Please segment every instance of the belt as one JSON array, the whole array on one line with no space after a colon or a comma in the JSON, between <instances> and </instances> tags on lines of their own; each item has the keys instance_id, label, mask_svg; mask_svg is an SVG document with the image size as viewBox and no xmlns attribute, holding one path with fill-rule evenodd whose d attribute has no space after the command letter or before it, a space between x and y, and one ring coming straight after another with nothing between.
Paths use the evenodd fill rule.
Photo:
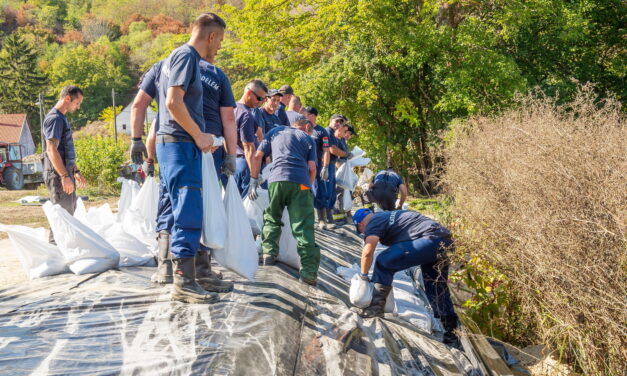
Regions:
<instances>
[{"instance_id":1,"label":"belt","mask_svg":"<svg viewBox=\"0 0 627 376\"><path fill-rule=\"evenodd\" d=\"M183 142L194 143L193 139L188 138L180 137L169 135L157 135L156 138L156 142L159 143L172 143Z\"/></svg>"}]
</instances>

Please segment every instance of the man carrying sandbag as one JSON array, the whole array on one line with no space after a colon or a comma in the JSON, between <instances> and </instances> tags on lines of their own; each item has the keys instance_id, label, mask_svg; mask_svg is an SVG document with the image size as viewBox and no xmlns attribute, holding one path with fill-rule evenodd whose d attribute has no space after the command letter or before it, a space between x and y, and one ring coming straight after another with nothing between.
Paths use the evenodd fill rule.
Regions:
<instances>
[{"instance_id":1,"label":"man carrying sandbag","mask_svg":"<svg viewBox=\"0 0 627 376\"><path fill-rule=\"evenodd\" d=\"M326 129L329 139L330 165L329 163L328 179L326 182L325 212L327 220L327 228L332 229L336 227L333 215L333 209L335 205L337 192L336 183L336 163L339 158L351 159L352 153L347 150L343 150L344 145L342 141L348 128L347 120L345 115L335 114L331 116L329 125Z\"/></svg>"},{"instance_id":2,"label":"man carrying sandbag","mask_svg":"<svg viewBox=\"0 0 627 376\"><path fill-rule=\"evenodd\" d=\"M292 127L279 126L271 130L260 144L253 160L253 164L249 194L250 200L257 200L257 190L261 183L259 175L262 159L266 156L272 156L273 165L268 179L269 205L264 214L264 224L262 234L262 265L275 265L279 252L279 241L281 233L283 209L287 206L292 232L298 243L297 250L301 261L300 277L301 281L310 285L316 285L317 276L320 259L320 249L315 243L313 198L311 187L316 175L316 153L314 141L308 134L314 126L311 122L305 119L301 119L296 121Z\"/></svg>"},{"instance_id":3,"label":"man carrying sandbag","mask_svg":"<svg viewBox=\"0 0 627 376\"><path fill-rule=\"evenodd\" d=\"M408 195L408 190L401 176L392 169L388 168L379 172L374 176L373 180L365 194L367 200L371 203L375 203L385 211L398 210L402 209L402 207ZM400 191L400 199L398 207L396 203Z\"/></svg>"},{"instance_id":4,"label":"man carrying sandbag","mask_svg":"<svg viewBox=\"0 0 627 376\"><path fill-rule=\"evenodd\" d=\"M368 272L373 262L374 252L378 242L390 247L377 255L372 278L374 289L371 305L360 312L361 317L369 318L383 315L386 299L391 290L395 273L416 266L421 266L426 294L435 316L440 319L445 329L444 342L448 344L456 344L458 340L454 332L458 325L458 318L454 310L447 283L449 262L446 252L452 248L453 242L450 231L435 221L415 211L400 210L375 213L368 209L363 208L356 211L353 218L358 234L363 232L365 241L362 252L360 277L368 281Z\"/></svg>"},{"instance_id":5,"label":"man carrying sandbag","mask_svg":"<svg viewBox=\"0 0 627 376\"><path fill-rule=\"evenodd\" d=\"M195 255L200 246L200 240L203 217L201 152L215 152L213 135L205 132L205 120L203 114L203 88L200 70L201 57L212 62L220 47L226 26L225 22L218 16L212 13L201 14L193 23L191 37L187 43L175 49L163 63L159 78L158 95L158 115L159 123L156 140L156 149L165 190L171 201L173 223L170 238L170 251L173 256L173 287L171 296L172 300L190 303L209 303L219 300L216 293L206 291L196 280Z\"/></svg>"},{"instance_id":6,"label":"man carrying sandbag","mask_svg":"<svg viewBox=\"0 0 627 376\"><path fill-rule=\"evenodd\" d=\"M58 204L70 214L73 215L76 208L76 182L80 188L86 187L86 181L76 165L76 155L73 140L71 127L65 115L79 109L83 99L83 91L75 85L67 85L61 91L58 102L45 117L42 125L44 136L46 140L46 150L44 154L43 173L45 184L50 196L50 201L54 204ZM49 242L55 245L54 233L50 229Z\"/></svg>"}]
</instances>

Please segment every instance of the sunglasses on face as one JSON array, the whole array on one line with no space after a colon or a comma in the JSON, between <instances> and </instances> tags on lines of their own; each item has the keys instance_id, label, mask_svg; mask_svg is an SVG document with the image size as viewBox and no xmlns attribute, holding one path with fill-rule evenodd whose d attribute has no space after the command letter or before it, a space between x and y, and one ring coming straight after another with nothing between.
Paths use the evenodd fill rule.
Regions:
<instances>
[{"instance_id":1,"label":"sunglasses on face","mask_svg":"<svg viewBox=\"0 0 627 376\"><path fill-rule=\"evenodd\" d=\"M247 90L248 90L255 96L256 100L261 102L262 101L266 98L261 96L260 96L251 89L252 88L247 88Z\"/></svg>"}]
</instances>

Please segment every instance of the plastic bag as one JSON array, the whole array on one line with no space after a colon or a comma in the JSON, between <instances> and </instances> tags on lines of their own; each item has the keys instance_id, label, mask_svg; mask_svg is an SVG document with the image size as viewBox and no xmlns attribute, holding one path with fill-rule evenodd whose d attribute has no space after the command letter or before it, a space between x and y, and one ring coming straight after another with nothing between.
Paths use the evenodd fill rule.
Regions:
<instances>
[{"instance_id":1,"label":"plastic bag","mask_svg":"<svg viewBox=\"0 0 627 376\"><path fill-rule=\"evenodd\" d=\"M371 180L374 175L374 173L369 168L365 168L359 178L357 182L357 186L359 186L364 192L368 190Z\"/></svg>"},{"instance_id":2,"label":"plastic bag","mask_svg":"<svg viewBox=\"0 0 627 376\"><path fill-rule=\"evenodd\" d=\"M119 252L119 267L140 266L155 266L155 260L150 248L125 230L122 224L118 222L107 224L100 227L96 232L112 245Z\"/></svg>"},{"instance_id":3,"label":"plastic bag","mask_svg":"<svg viewBox=\"0 0 627 376\"><path fill-rule=\"evenodd\" d=\"M260 235L263 229L263 216L264 210L268 207L269 203L269 196L268 191L260 188L257 190L258 198L255 200L251 200L247 197L243 200L244 207L252 229L254 235Z\"/></svg>"},{"instance_id":4,"label":"plastic bag","mask_svg":"<svg viewBox=\"0 0 627 376\"><path fill-rule=\"evenodd\" d=\"M87 211L84 204L83 200L79 197L76 202L76 207L74 213L74 217L78 219L80 221L86 224L87 224Z\"/></svg>"},{"instance_id":5,"label":"plastic bag","mask_svg":"<svg viewBox=\"0 0 627 376\"><path fill-rule=\"evenodd\" d=\"M360 157L355 157L357 158L352 158L350 161L352 167L359 167L368 165L371 161L371 159L370 158Z\"/></svg>"},{"instance_id":6,"label":"plastic bag","mask_svg":"<svg viewBox=\"0 0 627 376\"><path fill-rule=\"evenodd\" d=\"M368 281L362 279L358 274L354 274L351 279L351 283L349 293L350 303L360 308L365 308L369 306L372 300L374 288L373 284Z\"/></svg>"},{"instance_id":7,"label":"plastic bag","mask_svg":"<svg viewBox=\"0 0 627 376\"><path fill-rule=\"evenodd\" d=\"M58 205L54 205L50 202L46 202L43 206L44 211L48 219L50 226L54 233L55 240L71 271L76 274L99 273L118 266L119 260L119 254L114 247L89 227L79 221Z\"/></svg>"},{"instance_id":8,"label":"plastic bag","mask_svg":"<svg viewBox=\"0 0 627 376\"><path fill-rule=\"evenodd\" d=\"M138 239L148 246L152 250L156 250L157 246L156 235L156 220L158 207L159 193L159 186L154 177L147 177L144 183L131 204L123 218L123 222L124 228L131 232Z\"/></svg>"},{"instance_id":9,"label":"plastic bag","mask_svg":"<svg viewBox=\"0 0 627 376\"><path fill-rule=\"evenodd\" d=\"M254 278L258 265L258 256L257 249L249 222L233 175L229 176L225 194L226 222L226 247L219 249L215 249L212 251L217 262L223 266L248 279L254 282Z\"/></svg>"},{"instance_id":10,"label":"plastic bag","mask_svg":"<svg viewBox=\"0 0 627 376\"><path fill-rule=\"evenodd\" d=\"M342 211L346 212L351 210L352 208L352 198L351 191L344 189L342 196L342 200L341 205L340 207Z\"/></svg>"},{"instance_id":11,"label":"plastic bag","mask_svg":"<svg viewBox=\"0 0 627 376\"><path fill-rule=\"evenodd\" d=\"M121 193L120 197L118 201L118 212L117 214L118 220L122 221L126 213L140 190L140 188L137 182L128 179L118 178L118 181L122 183Z\"/></svg>"},{"instance_id":12,"label":"plastic bag","mask_svg":"<svg viewBox=\"0 0 627 376\"><path fill-rule=\"evenodd\" d=\"M348 162L343 163L341 167L337 170L336 175L336 184L341 187L345 189L352 190L357 180L353 178L354 173L352 172L351 165L351 161L346 161Z\"/></svg>"},{"instance_id":13,"label":"plastic bag","mask_svg":"<svg viewBox=\"0 0 627 376\"><path fill-rule=\"evenodd\" d=\"M14 247L17 256L29 279L44 277L69 272L68 267L62 254L57 246L48 243L45 228L32 228L24 226L12 225L4 225L0 224L0 231L7 232L10 240Z\"/></svg>"},{"instance_id":14,"label":"plastic bag","mask_svg":"<svg viewBox=\"0 0 627 376\"><path fill-rule=\"evenodd\" d=\"M292 233L287 206L284 210L281 221L282 221L283 225L281 229L281 236L279 240L279 250L278 261L297 269L301 268L300 257L297 250L298 244Z\"/></svg>"},{"instance_id":15,"label":"plastic bag","mask_svg":"<svg viewBox=\"0 0 627 376\"><path fill-rule=\"evenodd\" d=\"M213 157L211 153L203 153L202 164L202 176L203 192L202 196L203 202L203 218L201 243L210 248L217 249L225 247L227 232L227 218L225 210L225 206L222 200L222 192L215 168Z\"/></svg>"}]
</instances>

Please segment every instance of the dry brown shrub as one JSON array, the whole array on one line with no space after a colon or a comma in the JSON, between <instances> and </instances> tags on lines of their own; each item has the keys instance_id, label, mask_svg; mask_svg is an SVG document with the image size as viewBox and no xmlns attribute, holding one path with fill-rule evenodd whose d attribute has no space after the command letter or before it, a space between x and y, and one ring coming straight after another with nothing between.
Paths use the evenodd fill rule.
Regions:
<instances>
[{"instance_id":1,"label":"dry brown shrub","mask_svg":"<svg viewBox=\"0 0 627 376\"><path fill-rule=\"evenodd\" d=\"M448 163L445 183L454 200L454 212L464 226L457 236L479 256L487 260L510 278L511 291L529 325L529 335L550 344L587 375L623 375L627 365L627 269L625 226L627 207L627 130L620 103L611 98L598 103L590 86L583 86L572 103L558 106L554 99L529 95L519 99L519 106L499 116L474 118L456 129L456 136L446 152Z\"/></svg>"}]
</instances>

